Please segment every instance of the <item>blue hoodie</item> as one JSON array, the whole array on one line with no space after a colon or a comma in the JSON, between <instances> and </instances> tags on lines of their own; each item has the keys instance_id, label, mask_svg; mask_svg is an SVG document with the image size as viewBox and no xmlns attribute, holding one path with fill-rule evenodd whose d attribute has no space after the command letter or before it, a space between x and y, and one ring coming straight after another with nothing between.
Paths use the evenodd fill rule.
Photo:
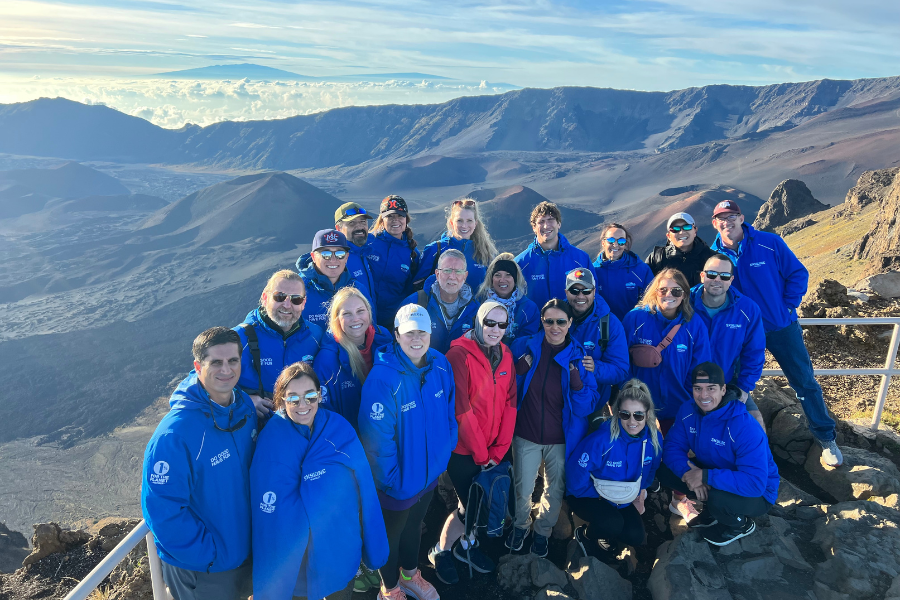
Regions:
<instances>
[{"instance_id":1,"label":"blue hoodie","mask_svg":"<svg viewBox=\"0 0 900 600\"><path fill-rule=\"evenodd\" d=\"M470 299L454 320L452 326L448 327L443 310L438 299L439 289L436 280L430 289L426 289L428 301L426 309L429 314L432 325L430 348L444 354L449 350L452 341L459 338L474 327L474 322L480 303L473 297L471 289L464 285L460 292L461 297ZM418 304L418 291L409 296L401 305Z\"/></svg>"},{"instance_id":2,"label":"blue hoodie","mask_svg":"<svg viewBox=\"0 0 900 600\"><path fill-rule=\"evenodd\" d=\"M521 253L514 259L522 271L527 283L527 295L540 309L552 298L566 299L565 289L566 273L575 268L585 268L593 273L593 267L589 256L583 251L568 242L564 235L559 234L559 242L558 249L548 252L543 250L536 239Z\"/></svg>"},{"instance_id":3,"label":"blue hoodie","mask_svg":"<svg viewBox=\"0 0 900 600\"><path fill-rule=\"evenodd\" d=\"M491 291L483 298L482 303L489 301L498 302L506 307L508 312L512 314L510 323L503 338L503 342L509 346L517 337L527 337L535 334L541 329L540 316L540 311L533 301L516 289L510 299L502 300Z\"/></svg>"},{"instance_id":4,"label":"blue hoodie","mask_svg":"<svg viewBox=\"0 0 900 600\"><path fill-rule=\"evenodd\" d=\"M141 499L143 517L154 536L161 559L171 565L187 570L214 573L238 568L250 555L250 482L249 471L257 435L257 414L249 397L238 389L234 389L234 402L225 408L211 401L193 370L178 386L170 399L170 410L157 427L146 448L143 465ZM215 427L228 428L237 424L246 418L244 425L232 433L223 432Z\"/></svg>"},{"instance_id":5,"label":"blue hoodie","mask_svg":"<svg viewBox=\"0 0 900 600\"><path fill-rule=\"evenodd\" d=\"M770 450L765 432L747 411L744 404L736 400L734 392L729 390L718 409L704 415L695 402L685 403L678 412L675 422L665 438L663 460L676 476L681 477L689 470L688 460L698 467L707 470L704 480L713 488L752 498L761 496L772 505L778 499L779 475ZM692 450L697 457L689 459L688 450Z\"/></svg>"},{"instance_id":6,"label":"blue hoodie","mask_svg":"<svg viewBox=\"0 0 900 600\"><path fill-rule=\"evenodd\" d=\"M296 362L307 362L311 364L319 351L323 335L323 329L315 324L306 322L305 318L301 317L297 324L286 337L280 328L273 327L271 322L264 319L258 308L247 314L244 323L253 325L259 341L263 389L270 397L273 392L275 381L285 367ZM251 353L248 346L247 336L242 327L238 326L233 329L240 335L242 345L241 364L241 376L238 383L239 387L249 394L258 394L259 379L253 367Z\"/></svg>"},{"instance_id":7,"label":"blue hoodie","mask_svg":"<svg viewBox=\"0 0 900 600\"><path fill-rule=\"evenodd\" d=\"M377 310L376 303L366 285L357 282L350 271L346 267L336 282L332 284L328 277L318 271L313 263L310 254L306 254L297 259L296 267L306 287L306 304L304 308L303 315L307 321L317 324L323 329L327 329L329 305L335 293L345 287L355 287L361 291L373 308L373 312Z\"/></svg>"},{"instance_id":8,"label":"blue hoodie","mask_svg":"<svg viewBox=\"0 0 900 600\"><path fill-rule=\"evenodd\" d=\"M280 412L264 427L250 472L252 505L254 598L258 600L289 600L294 596L321 598L343 589L356 575L361 559L371 568L379 568L386 562L389 550L381 508L367 459L355 432L342 417L330 411L321 410L316 413L312 429L292 422Z\"/></svg>"},{"instance_id":9,"label":"blue hoodie","mask_svg":"<svg viewBox=\"0 0 900 600\"><path fill-rule=\"evenodd\" d=\"M596 431L590 433L578 444L566 463L566 488L568 494L581 498L600 498L590 477L612 481L633 482L641 477L641 489L647 489L652 483L662 458L662 438L657 431L657 440L661 447L658 453L653 446L649 427L645 426L637 437L632 437L620 429L619 435L613 441L610 431L612 419L606 419ZM619 508L624 508L629 504L618 504L605 500ZM642 451L644 456L642 465L641 460ZM646 440L646 449L642 447Z\"/></svg>"},{"instance_id":10,"label":"blue hoodie","mask_svg":"<svg viewBox=\"0 0 900 600\"><path fill-rule=\"evenodd\" d=\"M765 333L758 305L732 287L727 292L729 306L719 311L712 319L702 300L703 285L699 284L691 290L691 302L695 309L695 318L701 318L706 326L709 333L711 360L722 368L725 374L726 383L733 383L746 392L753 391L762 374L765 358Z\"/></svg>"},{"instance_id":11,"label":"blue hoodie","mask_svg":"<svg viewBox=\"0 0 900 600\"><path fill-rule=\"evenodd\" d=\"M712 245L712 249L728 256L735 265L735 278L732 286L755 302L759 306L766 333L783 329L797 320L796 311L808 289L809 272L779 235L758 231L746 223L742 225L744 236L736 252L725 247L718 234Z\"/></svg>"},{"instance_id":12,"label":"blue hoodie","mask_svg":"<svg viewBox=\"0 0 900 600\"><path fill-rule=\"evenodd\" d=\"M362 385L353 373L347 352L334 338L330 330L325 334L325 342L314 363L314 369L321 380L322 394L321 407L336 412L344 417L356 430L359 412ZM382 327L375 325L373 342L371 347L373 351L392 342L391 334Z\"/></svg>"},{"instance_id":13,"label":"blue hoodie","mask_svg":"<svg viewBox=\"0 0 900 600\"><path fill-rule=\"evenodd\" d=\"M469 239L460 239L450 236L448 232L444 232L439 240L430 243L424 248L418 271L413 281L425 281L424 290L431 283L425 280L435 276L436 258L439 246L441 253L449 249L457 249L465 255L468 274L466 281L473 290L477 290L484 281L487 267L477 262L474 257L474 242Z\"/></svg>"},{"instance_id":14,"label":"blue hoodie","mask_svg":"<svg viewBox=\"0 0 900 600\"><path fill-rule=\"evenodd\" d=\"M626 251L621 259L614 261L604 259L601 252L593 263L596 279L597 295L602 297L609 304L611 312L621 321L627 313L638 304L646 288L652 281L654 276L649 266L631 251Z\"/></svg>"},{"instance_id":15,"label":"blue hoodie","mask_svg":"<svg viewBox=\"0 0 900 600\"><path fill-rule=\"evenodd\" d=\"M680 314L670 322L661 312L651 313L648 308L638 307L629 312L623 321L628 347L638 344L658 345L665 337L669 330L678 323L683 324L669 346L662 351L663 362L655 368L642 368L631 364L631 376L637 378L646 383L650 391L659 419L673 419L683 403L693 402L691 372L699 364L710 360L709 335L703 320L695 317L686 323Z\"/></svg>"},{"instance_id":16,"label":"blue hoodie","mask_svg":"<svg viewBox=\"0 0 900 600\"><path fill-rule=\"evenodd\" d=\"M575 446L584 436L588 429L588 417L597 407L597 387L594 374L585 370L581 360L586 354L584 347L576 340L570 338L568 345L553 358L562 368L562 388L564 403L562 419L566 444L566 457L570 455ZM516 339L511 349L515 362L528 353L532 356L531 369L523 376L517 376L518 405L516 410L520 409L534 374L540 362L544 331L540 332L533 336ZM576 363L583 386L581 390L575 391L570 389L569 363Z\"/></svg>"},{"instance_id":17,"label":"blue hoodie","mask_svg":"<svg viewBox=\"0 0 900 600\"><path fill-rule=\"evenodd\" d=\"M570 336L583 346L587 354L593 357L595 361L594 376L597 386L595 403L598 407L609 402L611 387L625 380L629 373L630 365L625 333L621 323L616 316L610 313L610 308L602 298L595 295L594 304L585 318L579 322L574 322L569 331ZM606 351L602 350L601 337L601 319L606 315L610 315L608 325L609 337Z\"/></svg>"},{"instance_id":18,"label":"blue hoodie","mask_svg":"<svg viewBox=\"0 0 900 600\"><path fill-rule=\"evenodd\" d=\"M392 332L394 318L404 299L413 291L412 286L413 277L419 268L420 256L418 249L411 250L405 233L399 241L386 231L382 231L373 237L370 243L371 251L368 255L370 269L377 286L376 296L377 304L378 324Z\"/></svg>"},{"instance_id":19,"label":"blue hoodie","mask_svg":"<svg viewBox=\"0 0 900 600\"><path fill-rule=\"evenodd\" d=\"M415 367L396 343L379 348L375 353L374 364L363 387L364 401L360 407L358 423L360 439L369 459L377 489L395 500L405 500L414 497L433 483L446 468L452 451L457 446L458 426L455 414L455 385L451 367L444 355L432 349L428 350L425 365L421 368Z\"/></svg>"}]
</instances>

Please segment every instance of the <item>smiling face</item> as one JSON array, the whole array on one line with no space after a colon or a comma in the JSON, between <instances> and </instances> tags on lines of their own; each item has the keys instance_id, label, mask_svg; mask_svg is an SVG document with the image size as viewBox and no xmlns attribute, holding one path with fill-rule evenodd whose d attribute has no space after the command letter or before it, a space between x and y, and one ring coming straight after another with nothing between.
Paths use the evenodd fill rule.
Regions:
<instances>
[{"instance_id":1,"label":"smiling face","mask_svg":"<svg viewBox=\"0 0 900 600\"><path fill-rule=\"evenodd\" d=\"M309 377L304 375L290 381L285 388L285 408L286 414L291 421L302 425L311 426L318 409L318 401L311 404L306 404L305 397L309 394L320 392L315 387L313 380ZM294 404L287 400L293 396L299 396L299 402Z\"/></svg>"},{"instance_id":2,"label":"smiling face","mask_svg":"<svg viewBox=\"0 0 900 600\"><path fill-rule=\"evenodd\" d=\"M474 210L462 208L454 211L456 214L455 218L451 220L452 229L451 234L458 239L470 239L476 228L477 224Z\"/></svg>"},{"instance_id":3,"label":"smiling face","mask_svg":"<svg viewBox=\"0 0 900 600\"><path fill-rule=\"evenodd\" d=\"M572 322L562 310L555 308L548 308L543 314L541 318L542 324L546 338L551 345L557 346L564 343ZM551 320L550 324L546 320Z\"/></svg>"},{"instance_id":4,"label":"smiling face","mask_svg":"<svg viewBox=\"0 0 900 600\"><path fill-rule=\"evenodd\" d=\"M395 213L387 215L383 218L385 229L389 234L398 239L401 239L403 234L407 228L408 220L407 216Z\"/></svg>"},{"instance_id":5,"label":"smiling face","mask_svg":"<svg viewBox=\"0 0 900 600\"><path fill-rule=\"evenodd\" d=\"M632 415L627 421L620 418L620 425L622 430L632 436L636 436L642 432L647 423L646 416L646 409L642 403L633 399L628 399L621 402L618 410L627 412ZM641 421L637 421L632 414L636 412L644 413L644 417Z\"/></svg>"},{"instance_id":6,"label":"smiling face","mask_svg":"<svg viewBox=\"0 0 900 600\"><path fill-rule=\"evenodd\" d=\"M590 310L594 303L596 293L594 288L588 288L580 283L575 283L566 290L567 301L573 309L576 314L580 316ZM580 293L587 289L591 290L586 294ZM572 293L579 290L578 294Z\"/></svg>"},{"instance_id":7,"label":"smiling face","mask_svg":"<svg viewBox=\"0 0 900 600\"><path fill-rule=\"evenodd\" d=\"M555 247L558 242L558 238L560 225L556 218L550 215L544 214L539 217L532 225L532 227L538 242L542 247L547 248Z\"/></svg>"},{"instance_id":8,"label":"smiling face","mask_svg":"<svg viewBox=\"0 0 900 600\"><path fill-rule=\"evenodd\" d=\"M696 237L696 227L692 227L689 232L684 230L677 232L668 231L666 235L667 239L678 249L686 250L692 247L693 242ZM685 221L680 219L672 223L672 227L682 227L690 224Z\"/></svg>"},{"instance_id":9,"label":"smiling face","mask_svg":"<svg viewBox=\"0 0 900 600\"><path fill-rule=\"evenodd\" d=\"M365 342L365 338L366 332L371 324L371 316L364 302L359 298L355 296L350 296L343 304L337 313L341 331L345 335L355 343L359 345Z\"/></svg>"},{"instance_id":10,"label":"smiling face","mask_svg":"<svg viewBox=\"0 0 900 600\"><path fill-rule=\"evenodd\" d=\"M489 347L493 347L500 343L506 331L498 326L489 327L483 324L483 330L482 328L484 343ZM485 319L502 324L508 322L508 316L507 311L503 308L497 307L488 312Z\"/></svg>"},{"instance_id":11,"label":"smiling face","mask_svg":"<svg viewBox=\"0 0 900 600\"><path fill-rule=\"evenodd\" d=\"M713 298L718 298L726 294L734 280L723 281L720 276L713 279L707 277L706 271L711 271L719 273L732 273L733 266L730 261L724 261L720 259L710 258L707 262L701 275L701 279L704 289L704 296L709 296Z\"/></svg>"},{"instance_id":12,"label":"smiling face","mask_svg":"<svg viewBox=\"0 0 900 600\"><path fill-rule=\"evenodd\" d=\"M318 249L312 253L312 260L318 271L327 276L333 282L339 278L345 269L349 254L344 248L340 247L329 246ZM344 253L343 258L337 258L334 253L339 251ZM326 259L322 255L323 252L331 252L331 257Z\"/></svg>"},{"instance_id":13,"label":"smiling face","mask_svg":"<svg viewBox=\"0 0 900 600\"><path fill-rule=\"evenodd\" d=\"M335 228L345 235L348 240L356 246L361 247L365 245L368 239L368 218L364 215L359 215L348 220L345 220L335 224Z\"/></svg>"},{"instance_id":14,"label":"smiling face","mask_svg":"<svg viewBox=\"0 0 900 600\"><path fill-rule=\"evenodd\" d=\"M686 291L674 279L668 278L664 278L659 281L659 288L657 293L657 297L661 312L668 318L672 318L684 300ZM672 295L673 288L682 289L682 297L676 297Z\"/></svg>"},{"instance_id":15,"label":"smiling face","mask_svg":"<svg viewBox=\"0 0 900 600\"><path fill-rule=\"evenodd\" d=\"M698 382L693 385L693 397L698 407L705 412L709 412L716 409L721 403L725 394L726 387L723 385Z\"/></svg>"},{"instance_id":16,"label":"smiling face","mask_svg":"<svg viewBox=\"0 0 900 600\"><path fill-rule=\"evenodd\" d=\"M603 234L601 242L603 254L606 259L612 261L619 260L624 256L626 245L619 245L617 241L610 243L606 240L612 238L615 240L622 239L626 239L626 232L619 228L610 228Z\"/></svg>"},{"instance_id":17,"label":"smiling face","mask_svg":"<svg viewBox=\"0 0 900 600\"><path fill-rule=\"evenodd\" d=\"M439 286L442 291L449 296L454 296L458 294L467 277L467 270L466 261L452 256L443 258L439 262L436 272L436 278ZM445 269L452 272L444 273ZM458 274L456 271L462 271Z\"/></svg>"},{"instance_id":18,"label":"smiling face","mask_svg":"<svg viewBox=\"0 0 900 600\"><path fill-rule=\"evenodd\" d=\"M739 242L743 235L742 226L744 222L744 215L731 212L727 212L718 215L712 219L713 226L723 239L725 241L729 243L734 242Z\"/></svg>"},{"instance_id":19,"label":"smiling face","mask_svg":"<svg viewBox=\"0 0 900 600\"><path fill-rule=\"evenodd\" d=\"M516 283L514 276L506 271L497 271L492 275L491 286L492 290L501 298L509 298L515 290Z\"/></svg>"},{"instance_id":20,"label":"smiling face","mask_svg":"<svg viewBox=\"0 0 900 600\"><path fill-rule=\"evenodd\" d=\"M399 345L406 356L417 366L422 365L430 345L430 332L415 330L402 334L394 333Z\"/></svg>"},{"instance_id":21,"label":"smiling face","mask_svg":"<svg viewBox=\"0 0 900 600\"><path fill-rule=\"evenodd\" d=\"M294 305L291 300L291 296L305 296L305 288L302 281L280 279L273 282L272 289L263 291L261 303L267 314L283 331L287 332L295 325L302 315L302 311L305 306L306 299L299 305ZM274 296L279 293L287 296L283 302L276 302Z\"/></svg>"},{"instance_id":22,"label":"smiling face","mask_svg":"<svg viewBox=\"0 0 900 600\"><path fill-rule=\"evenodd\" d=\"M206 356L200 361L194 361L194 367L198 379L212 400L222 405L227 405L231 400L232 390L237 384L241 371L241 348L235 343L227 343L209 347Z\"/></svg>"}]
</instances>

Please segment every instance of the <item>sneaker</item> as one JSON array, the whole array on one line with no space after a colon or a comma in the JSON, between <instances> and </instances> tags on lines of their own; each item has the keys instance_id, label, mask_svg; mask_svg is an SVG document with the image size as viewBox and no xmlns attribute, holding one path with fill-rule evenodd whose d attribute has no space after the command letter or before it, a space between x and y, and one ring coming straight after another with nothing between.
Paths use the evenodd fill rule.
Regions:
<instances>
[{"instance_id":1,"label":"sneaker","mask_svg":"<svg viewBox=\"0 0 900 600\"><path fill-rule=\"evenodd\" d=\"M377 571L372 571L367 569L363 566L361 566L353 582L353 592L364 593L371 589L380 587L381 583L380 576Z\"/></svg>"},{"instance_id":2,"label":"sneaker","mask_svg":"<svg viewBox=\"0 0 900 600\"><path fill-rule=\"evenodd\" d=\"M694 502L685 496L682 496L676 503L676 499L673 495L673 498L669 505L669 509L672 513L680 516L684 519L686 523L690 523L700 515L696 508Z\"/></svg>"},{"instance_id":3,"label":"sneaker","mask_svg":"<svg viewBox=\"0 0 900 600\"><path fill-rule=\"evenodd\" d=\"M718 523L717 519L712 517L708 509L704 508L704 510L700 511L698 517L691 521L688 525L692 528L706 528L714 526Z\"/></svg>"},{"instance_id":4,"label":"sneaker","mask_svg":"<svg viewBox=\"0 0 900 600\"><path fill-rule=\"evenodd\" d=\"M434 586L423 578L420 569L417 569L414 575L409 578L402 574L399 581L399 586L407 595L419 600L439 600L440 596Z\"/></svg>"},{"instance_id":5,"label":"sneaker","mask_svg":"<svg viewBox=\"0 0 900 600\"><path fill-rule=\"evenodd\" d=\"M752 519L745 517L738 517L742 522L736 529L727 528L720 524L709 528L704 534L704 539L710 543L717 546L725 546L739 539L751 535L756 529L755 523Z\"/></svg>"},{"instance_id":6,"label":"sneaker","mask_svg":"<svg viewBox=\"0 0 900 600\"><path fill-rule=\"evenodd\" d=\"M817 440L823 449L820 461L824 466L834 468L842 466L843 462L843 458L842 453L835 440L827 441Z\"/></svg>"},{"instance_id":7,"label":"sneaker","mask_svg":"<svg viewBox=\"0 0 900 600\"><path fill-rule=\"evenodd\" d=\"M579 547L581 551L585 557L589 556L588 549L592 543L586 536L586 525L581 525L575 529L574 534L574 538Z\"/></svg>"},{"instance_id":8,"label":"sneaker","mask_svg":"<svg viewBox=\"0 0 900 600\"><path fill-rule=\"evenodd\" d=\"M385 590L383 586L381 586L376 600L407 600L407 596L402 587L400 585L390 590Z\"/></svg>"},{"instance_id":9,"label":"sneaker","mask_svg":"<svg viewBox=\"0 0 900 600\"><path fill-rule=\"evenodd\" d=\"M453 548L453 556L458 560L470 566L474 570L480 573L488 573L493 571L495 567L494 562L480 550L477 540L468 550L462 548L462 543L457 543Z\"/></svg>"},{"instance_id":10,"label":"sneaker","mask_svg":"<svg viewBox=\"0 0 900 600\"><path fill-rule=\"evenodd\" d=\"M435 545L428 553L428 559L435 569L435 574L440 581L446 584L451 585L458 583L459 579L455 564L451 556L451 551L440 551Z\"/></svg>"},{"instance_id":11,"label":"sneaker","mask_svg":"<svg viewBox=\"0 0 900 600\"><path fill-rule=\"evenodd\" d=\"M514 551L519 551L523 549L524 541L530 532L530 529L522 529L517 527L513 527L505 542L506 547Z\"/></svg>"},{"instance_id":12,"label":"sneaker","mask_svg":"<svg viewBox=\"0 0 900 600\"><path fill-rule=\"evenodd\" d=\"M535 533L533 535L533 541L530 552L540 557L546 557L548 553L548 537Z\"/></svg>"}]
</instances>

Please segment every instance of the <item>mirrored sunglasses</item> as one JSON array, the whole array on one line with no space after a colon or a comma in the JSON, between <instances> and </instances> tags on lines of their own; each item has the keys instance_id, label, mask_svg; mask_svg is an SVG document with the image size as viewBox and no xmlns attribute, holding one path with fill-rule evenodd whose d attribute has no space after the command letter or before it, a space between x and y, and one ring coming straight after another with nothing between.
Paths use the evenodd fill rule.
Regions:
<instances>
[{"instance_id":1,"label":"mirrored sunglasses","mask_svg":"<svg viewBox=\"0 0 900 600\"><path fill-rule=\"evenodd\" d=\"M671 288L660 287L658 290L658 295L663 296L670 295L676 298L682 297L684 293L683 289L679 287L675 287Z\"/></svg>"},{"instance_id":2,"label":"mirrored sunglasses","mask_svg":"<svg viewBox=\"0 0 900 600\"><path fill-rule=\"evenodd\" d=\"M633 416L635 421L640 422L645 419L645 412L641 411L630 412L625 410L619 410L619 418L624 421L628 420Z\"/></svg>"},{"instance_id":3,"label":"mirrored sunglasses","mask_svg":"<svg viewBox=\"0 0 900 600\"><path fill-rule=\"evenodd\" d=\"M302 398L306 405L311 405L317 403L321 395L317 392L309 392L302 396L295 394L290 394L284 397L285 403L295 406L299 404Z\"/></svg>"},{"instance_id":4,"label":"mirrored sunglasses","mask_svg":"<svg viewBox=\"0 0 900 600\"><path fill-rule=\"evenodd\" d=\"M617 244L621 246L627 245L627 239L625 238L617 238L609 237L604 240L609 244Z\"/></svg>"},{"instance_id":5,"label":"mirrored sunglasses","mask_svg":"<svg viewBox=\"0 0 900 600\"><path fill-rule=\"evenodd\" d=\"M687 224L682 226L673 226L669 228L669 232L678 233L684 231L690 231L694 229L694 225Z\"/></svg>"},{"instance_id":6,"label":"mirrored sunglasses","mask_svg":"<svg viewBox=\"0 0 900 600\"><path fill-rule=\"evenodd\" d=\"M333 257L339 260L343 259L347 256L348 252L345 250L330 251L328 250L320 250L316 252L324 259L328 260Z\"/></svg>"},{"instance_id":7,"label":"mirrored sunglasses","mask_svg":"<svg viewBox=\"0 0 900 600\"><path fill-rule=\"evenodd\" d=\"M718 278L724 281L730 281L734 275L732 273L724 272L720 272L708 270L704 270L703 273L707 279L714 279Z\"/></svg>"}]
</instances>

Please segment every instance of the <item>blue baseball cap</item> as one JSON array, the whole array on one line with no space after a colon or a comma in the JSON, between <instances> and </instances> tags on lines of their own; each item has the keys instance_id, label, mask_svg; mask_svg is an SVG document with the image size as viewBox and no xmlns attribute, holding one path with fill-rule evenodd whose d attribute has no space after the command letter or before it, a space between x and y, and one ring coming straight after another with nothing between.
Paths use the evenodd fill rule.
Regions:
<instances>
[{"instance_id":1,"label":"blue baseball cap","mask_svg":"<svg viewBox=\"0 0 900 600\"><path fill-rule=\"evenodd\" d=\"M336 247L350 249L345 235L336 229L324 229L316 232L312 246L313 252L325 247Z\"/></svg>"}]
</instances>

